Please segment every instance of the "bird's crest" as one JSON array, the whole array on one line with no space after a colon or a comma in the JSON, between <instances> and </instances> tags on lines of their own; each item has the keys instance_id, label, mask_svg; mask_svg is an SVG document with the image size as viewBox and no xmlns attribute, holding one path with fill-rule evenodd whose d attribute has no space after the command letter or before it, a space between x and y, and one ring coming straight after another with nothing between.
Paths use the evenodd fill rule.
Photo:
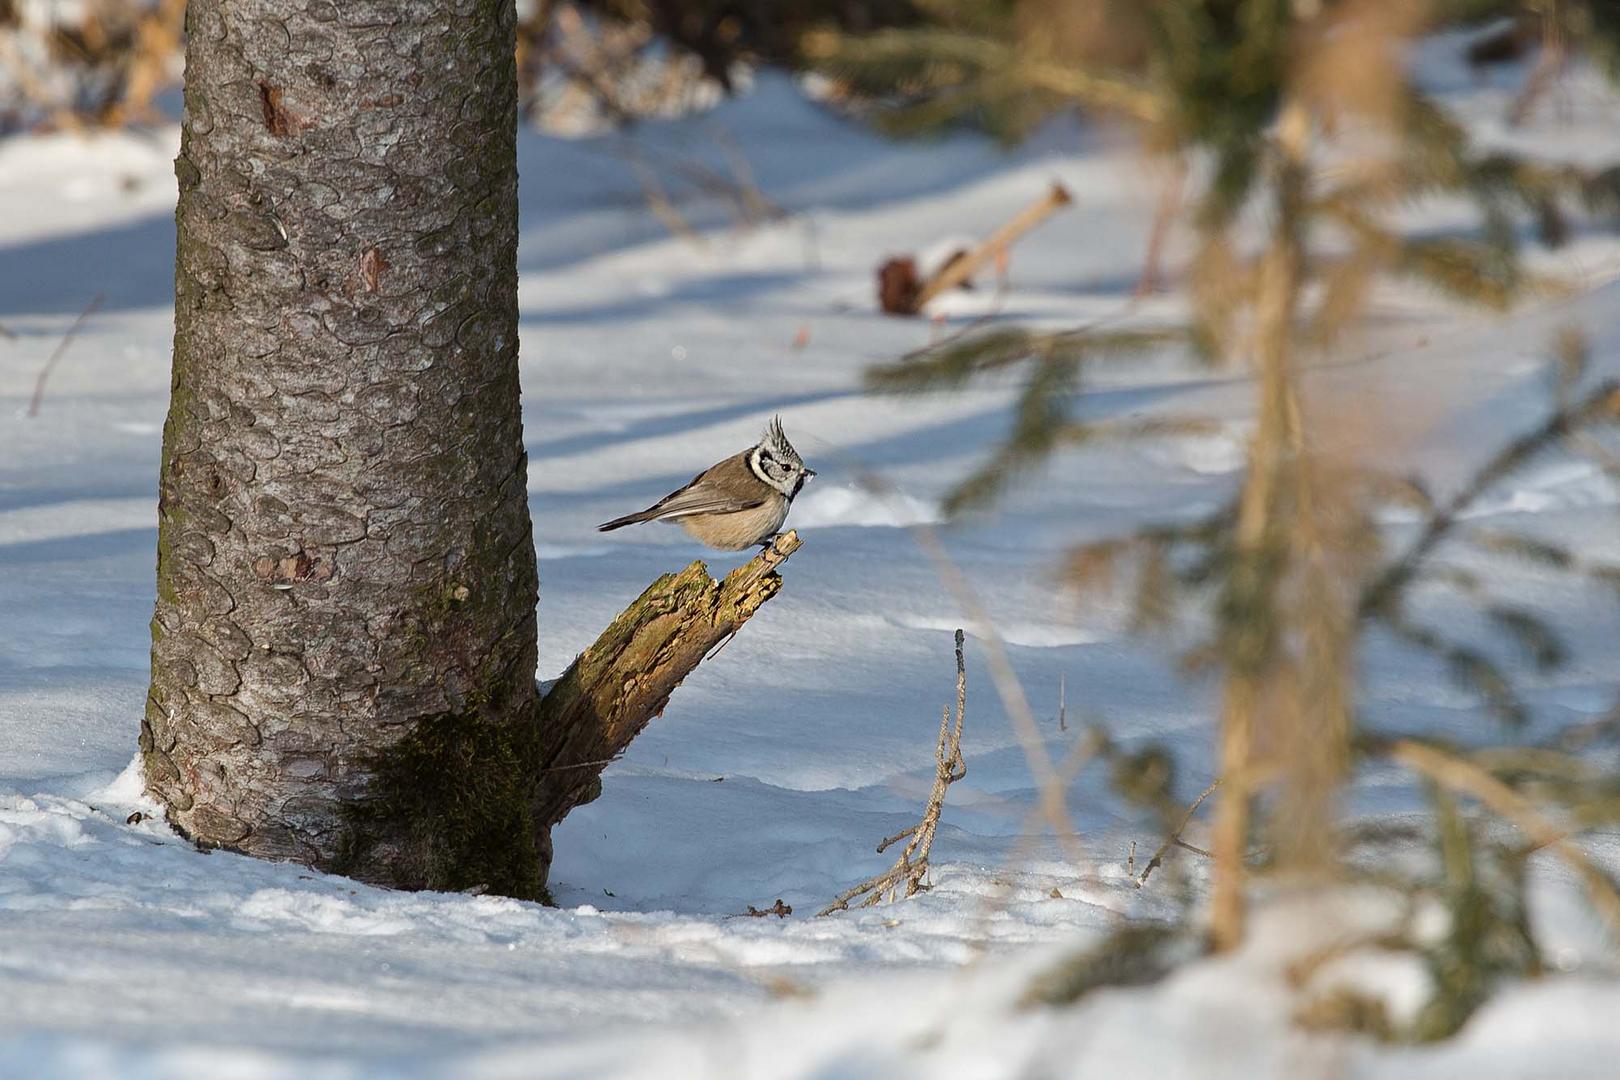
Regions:
<instances>
[{"instance_id":1,"label":"bird's crest","mask_svg":"<svg viewBox=\"0 0 1620 1080\"><path fill-rule=\"evenodd\" d=\"M770 450L773 457L780 461L788 462L802 466L802 459L787 438L779 416L775 416L767 427L762 442L765 447Z\"/></svg>"}]
</instances>

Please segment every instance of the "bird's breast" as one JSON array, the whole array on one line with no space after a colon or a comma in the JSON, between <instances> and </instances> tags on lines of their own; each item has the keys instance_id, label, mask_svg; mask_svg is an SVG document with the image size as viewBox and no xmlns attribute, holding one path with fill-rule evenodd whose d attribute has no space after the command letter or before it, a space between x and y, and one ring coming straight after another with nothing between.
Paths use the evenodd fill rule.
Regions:
<instances>
[{"instance_id":1,"label":"bird's breast","mask_svg":"<svg viewBox=\"0 0 1620 1080\"><path fill-rule=\"evenodd\" d=\"M779 531L787 516L790 501L785 497L777 494L758 507L726 514L691 515L677 520L689 535L708 546L723 550L740 550L762 542Z\"/></svg>"}]
</instances>

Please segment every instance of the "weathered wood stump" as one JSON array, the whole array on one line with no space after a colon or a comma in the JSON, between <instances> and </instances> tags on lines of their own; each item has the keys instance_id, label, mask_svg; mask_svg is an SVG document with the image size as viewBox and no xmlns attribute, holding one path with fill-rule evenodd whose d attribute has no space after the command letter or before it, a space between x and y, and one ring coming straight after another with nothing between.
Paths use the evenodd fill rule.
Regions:
<instances>
[{"instance_id":1,"label":"weathered wood stump","mask_svg":"<svg viewBox=\"0 0 1620 1080\"><path fill-rule=\"evenodd\" d=\"M576 806L592 800L601 792L600 774L666 706L674 689L718 646L734 633L783 586L776 569L802 545L796 533L789 531L749 562L716 581L701 560L653 582L574 662L543 697L539 707L539 780L534 805L535 822L548 830Z\"/></svg>"}]
</instances>

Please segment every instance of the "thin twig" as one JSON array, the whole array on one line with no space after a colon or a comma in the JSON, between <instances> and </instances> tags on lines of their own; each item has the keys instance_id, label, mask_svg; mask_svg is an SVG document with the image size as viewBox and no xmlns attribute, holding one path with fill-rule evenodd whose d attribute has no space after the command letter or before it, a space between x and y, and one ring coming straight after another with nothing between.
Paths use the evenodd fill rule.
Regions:
<instances>
[{"instance_id":1,"label":"thin twig","mask_svg":"<svg viewBox=\"0 0 1620 1080\"><path fill-rule=\"evenodd\" d=\"M105 295L97 293L89 302L70 326L38 375L26 414L30 419L37 416L43 400L47 379L61 359L67 348L88 319L104 303Z\"/></svg>"},{"instance_id":2,"label":"thin twig","mask_svg":"<svg viewBox=\"0 0 1620 1080\"><path fill-rule=\"evenodd\" d=\"M955 724L951 725L951 706L944 707L936 749L936 774L921 821L915 826L885 839L876 847L879 854L906 836L910 839L895 863L889 869L846 890L818 913L818 917L848 909L851 903L862 896L859 907L872 907L886 899L891 902L900 897L903 885L905 899L914 896L928 887L923 881L928 871L931 845L936 834L948 787L965 776L966 770L960 747L965 711L966 683L963 630L955 631L955 656L957 672Z\"/></svg>"},{"instance_id":3,"label":"thin twig","mask_svg":"<svg viewBox=\"0 0 1620 1080\"><path fill-rule=\"evenodd\" d=\"M1155 852L1134 884L1139 888L1143 887L1151 873L1162 864L1164 856L1174 847L1183 846L1205 855L1209 854L1182 842L1181 837L1201 805L1220 786L1221 780L1217 777L1188 807L1180 823Z\"/></svg>"},{"instance_id":4,"label":"thin twig","mask_svg":"<svg viewBox=\"0 0 1620 1080\"><path fill-rule=\"evenodd\" d=\"M794 910L779 897L772 906L762 909L750 904L745 912L730 914L726 918L763 918L767 916L774 915L780 919L790 916Z\"/></svg>"},{"instance_id":5,"label":"thin twig","mask_svg":"<svg viewBox=\"0 0 1620 1080\"><path fill-rule=\"evenodd\" d=\"M935 532L925 524L910 525L913 538L934 563L937 571L966 614L977 625L986 645L992 681L1012 722L1037 786L1039 811L1061 844L1071 840L1072 826L1068 816L1063 780L1045 745L1020 681L1006 651L1005 645L964 574L947 553Z\"/></svg>"},{"instance_id":6,"label":"thin twig","mask_svg":"<svg viewBox=\"0 0 1620 1080\"><path fill-rule=\"evenodd\" d=\"M710 129L710 133L726 159L734 188L735 196L749 224L788 217L784 209L764 195L757 182L751 166L741 148L725 129L717 126Z\"/></svg>"},{"instance_id":7,"label":"thin twig","mask_svg":"<svg viewBox=\"0 0 1620 1080\"><path fill-rule=\"evenodd\" d=\"M892 836L883 839L876 847L876 852L881 853L898 841L914 835L920 826L914 825Z\"/></svg>"},{"instance_id":8,"label":"thin twig","mask_svg":"<svg viewBox=\"0 0 1620 1080\"><path fill-rule=\"evenodd\" d=\"M541 770L537 770L537 774L551 773L580 768L603 768L617 761L623 756L622 752L611 757L587 761L575 762L567 764L552 766Z\"/></svg>"}]
</instances>

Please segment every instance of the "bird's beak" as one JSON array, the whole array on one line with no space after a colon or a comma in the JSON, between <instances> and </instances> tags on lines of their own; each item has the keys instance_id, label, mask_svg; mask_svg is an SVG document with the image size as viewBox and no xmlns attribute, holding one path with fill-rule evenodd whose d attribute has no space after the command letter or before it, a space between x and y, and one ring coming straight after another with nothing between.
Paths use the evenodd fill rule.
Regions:
<instances>
[{"instance_id":1,"label":"bird's beak","mask_svg":"<svg viewBox=\"0 0 1620 1080\"><path fill-rule=\"evenodd\" d=\"M813 478L817 475L816 471L812 469L806 468L804 471L804 478L807 480Z\"/></svg>"}]
</instances>

